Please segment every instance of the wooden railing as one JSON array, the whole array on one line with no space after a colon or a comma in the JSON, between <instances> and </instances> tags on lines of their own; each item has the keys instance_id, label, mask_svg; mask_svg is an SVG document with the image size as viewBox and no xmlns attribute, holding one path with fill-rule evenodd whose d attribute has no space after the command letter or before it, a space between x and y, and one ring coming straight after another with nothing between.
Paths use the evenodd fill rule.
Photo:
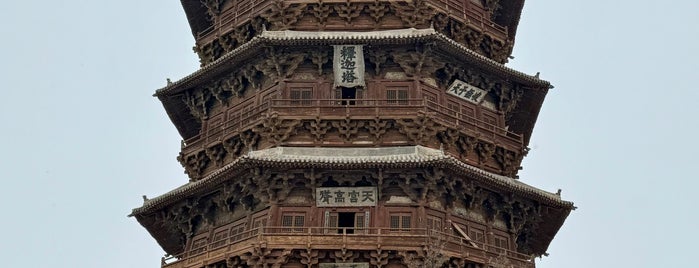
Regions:
<instances>
[{"instance_id":1,"label":"wooden railing","mask_svg":"<svg viewBox=\"0 0 699 268\"><path fill-rule=\"evenodd\" d=\"M198 150L212 143L220 141L227 135L249 129L260 123L265 113L276 112L279 116L289 119L313 119L317 117L327 119L339 119L348 116L357 119L388 118L414 118L420 112L434 115L434 120L446 126L473 132L473 134L479 133L481 138L486 138L515 150L522 146L522 135L506 131L505 129L488 123L471 116L423 99L392 100L380 99L316 99L306 100L274 99L253 107L239 107L240 112L228 114L218 126L210 127L203 133L186 140L182 149L185 154Z\"/></svg>"},{"instance_id":2,"label":"wooden railing","mask_svg":"<svg viewBox=\"0 0 699 268\"><path fill-rule=\"evenodd\" d=\"M197 42L203 44L207 44L222 35L231 31L236 27L242 25L257 16L260 15L272 5L273 1L271 0L241 0L235 2L232 6L227 9L222 11L220 16L214 21L213 25L197 33Z\"/></svg>"},{"instance_id":3,"label":"wooden railing","mask_svg":"<svg viewBox=\"0 0 699 268\"><path fill-rule=\"evenodd\" d=\"M436 114L435 120L436 120L447 126L455 128L476 131L472 134L478 133L480 137L489 139L492 141L503 144L510 148L517 148L521 147L523 142L522 135L507 131L507 130L479 119L471 115L462 113L459 111L450 109L439 104L438 103L425 100L425 109L427 112Z\"/></svg>"},{"instance_id":4,"label":"wooden railing","mask_svg":"<svg viewBox=\"0 0 699 268\"><path fill-rule=\"evenodd\" d=\"M182 150L184 154L189 154L221 140L230 134L239 133L260 123L265 113L275 112L281 117L288 119L313 119L317 118L330 119L342 119L350 116L354 119L371 119L375 118L396 119L406 119L415 118L419 111L433 115L434 120L446 126L469 132L473 135L480 134L479 138L484 138L516 151L522 146L522 136L518 134L507 131L503 128L490 124L470 115L464 114L424 99L386 100L388 99L311 99L307 100L289 99L272 99L257 106L235 107L231 108L240 112L228 113L217 126L209 127L202 133L184 141Z\"/></svg>"},{"instance_id":5,"label":"wooden railing","mask_svg":"<svg viewBox=\"0 0 699 268\"><path fill-rule=\"evenodd\" d=\"M427 0L430 6L431 6L441 13L447 14L451 17L467 25L472 25L483 30L484 32L493 33L503 41L508 36L508 28L497 24L492 21L487 13L483 9L483 8L472 3L468 0Z\"/></svg>"},{"instance_id":6,"label":"wooden railing","mask_svg":"<svg viewBox=\"0 0 699 268\"><path fill-rule=\"evenodd\" d=\"M338 249L347 248L357 250L375 250L379 244L382 250L423 250L426 245L427 250L441 251L445 256L460 258L467 255L470 260L484 264L495 257L506 256L512 264L525 268L534 267L533 261L530 256L511 250L469 240L463 237L422 228L395 229L389 228L353 228L331 227L261 227L240 233L221 241L214 241L179 255L163 258L162 267L173 268L196 267L203 262L212 263L223 260L228 256L240 254L250 250L254 244L264 243L266 248L303 249L310 247L316 249Z\"/></svg>"},{"instance_id":7,"label":"wooden railing","mask_svg":"<svg viewBox=\"0 0 699 268\"><path fill-rule=\"evenodd\" d=\"M267 11L273 3L273 0L240 0L225 10L222 11L220 16L214 21L213 25L199 32L196 39L199 44L207 44L219 37L248 22L255 17L260 15ZM434 8L437 11L446 14L460 22L477 27L488 33L494 34L497 39L506 40L508 28L499 25L490 20L487 13L480 7L473 4L468 1L446 0L427 0L427 4ZM373 3L375 0L324 0L323 4L342 3ZM284 0L285 5L305 3L309 4L318 2L305 0Z\"/></svg>"}]
</instances>

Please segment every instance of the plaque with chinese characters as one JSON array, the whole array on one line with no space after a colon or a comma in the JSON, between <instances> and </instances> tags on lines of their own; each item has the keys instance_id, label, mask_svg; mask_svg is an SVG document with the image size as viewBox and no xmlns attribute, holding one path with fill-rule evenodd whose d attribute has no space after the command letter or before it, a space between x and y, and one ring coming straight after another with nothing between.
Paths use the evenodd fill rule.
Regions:
<instances>
[{"instance_id":1,"label":"plaque with chinese characters","mask_svg":"<svg viewBox=\"0 0 699 268\"><path fill-rule=\"evenodd\" d=\"M362 45L335 45L334 50L333 64L334 66L334 87L365 87L364 74L365 69L364 62L363 49Z\"/></svg>"},{"instance_id":2,"label":"plaque with chinese characters","mask_svg":"<svg viewBox=\"0 0 699 268\"><path fill-rule=\"evenodd\" d=\"M319 263L319 268L369 268L369 263Z\"/></svg>"},{"instance_id":3,"label":"plaque with chinese characters","mask_svg":"<svg viewBox=\"0 0 699 268\"><path fill-rule=\"evenodd\" d=\"M484 90L464 82L457 79L450 86L447 90L447 93L457 96L463 99L477 104L481 102L487 93L488 92Z\"/></svg>"},{"instance_id":4,"label":"plaque with chinese characters","mask_svg":"<svg viewBox=\"0 0 699 268\"><path fill-rule=\"evenodd\" d=\"M376 187L318 187L316 190L316 203L317 207L355 207L376 206L378 197Z\"/></svg>"}]
</instances>

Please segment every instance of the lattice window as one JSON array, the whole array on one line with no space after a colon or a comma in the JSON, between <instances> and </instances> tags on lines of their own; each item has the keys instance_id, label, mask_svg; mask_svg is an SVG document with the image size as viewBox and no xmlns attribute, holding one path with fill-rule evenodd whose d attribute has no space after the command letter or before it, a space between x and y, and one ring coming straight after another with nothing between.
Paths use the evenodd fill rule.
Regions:
<instances>
[{"instance_id":1,"label":"lattice window","mask_svg":"<svg viewBox=\"0 0 699 268\"><path fill-rule=\"evenodd\" d=\"M355 234L356 233L366 233L366 230L364 230L366 221L368 220L368 213L356 213L355 216L354 223L355 229L353 230Z\"/></svg>"},{"instance_id":2,"label":"lattice window","mask_svg":"<svg viewBox=\"0 0 699 268\"><path fill-rule=\"evenodd\" d=\"M358 228L364 228L365 219L365 215L363 214L357 213L355 216L355 227Z\"/></svg>"},{"instance_id":3,"label":"lattice window","mask_svg":"<svg viewBox=\"0 0 699 268\"><path fill-rule=\"evenodd\" d=\"M332 213L326 210L325 215L325 224L324 233L330 233L334 234L338 232L337 228L339 223L338 214L336 213Z\"/></svg>"},{"instance_id":4,"label":"lattice window","mask_svg":"<svg viewBox=\"0 0 699 268\"><path fill-rule=\"evenodd\" d=\"M229 237L229 232L226 228L215 233L214 234L211 246L212 248L216 248L225 245L227 241L228 235Z\"/></svg>"},{"instance_id":5,"label":"lattice window","mask_svg":"<svg viewBox=\"0 0 699 268\"><path fill-rule=\"evenodd\" d=\"M469 227L469 232L468 234L471 239L475 242L484 243L485 241L485 234L484 230L472 227Z\"/></svg>"},{"instance_id":6,"label":"lattice window","mask_svg":"<svg viewBox=\"0 0 699 268\"><path fill-rule=\"evenodd\" d=\"M482 120L486 123L485 127L488 129L493 130L498 126L498 121L496 116L491 114L483 113L482 118Z\"/></svg>"},{"instance_id":7,"label":"lattice window","mask_svg":"<svg viewBox=\"0 0 699 268\"><path fill-rule=\"evenodd\" d=\"M430 231L437 232L444 232L444 230L442 224L442 219L438 217L434 216L428 216L427 218L427 222L428 228Z\"/></svg>"},{"instance_id":8,"label":"lattice window","mask_svg":"<svg viewBox=\"0 0 699 268\"><path fill-rule=\"evenodd\" d=\"M290 213L282 215L282 227L300 227L298 228L284 228L283 231L286 232L303 232L303 228L299 228L304 226L305 219L305 215L303 214L293 213Z\"/></svg>"},{"instance_id":9,"label":"lattice window","mask_svg":"<svg viewBox=\"0 0 699 268\"><path fill-rule=\"evenodd\" d=\"M460 105L457 103L452 101L448 101L447 104L447 113L453 116L460 112Z\"/></svg>"},{"instance_id":10,"label":"lattice window","mask_svg":"<svg viewBox=\"0 0 699 268\"><path fill-rule=\"evenodd\" d=\"M294 226L299 227L303 227L304 225L304 218L306 217L302 216L296 216L294 219Z\"/></svg>"},{"instance_id":11,"label":"lattice window","mask_svg":"<svg viewBox=\"0 0 699 268\"><path fill-rule=\"evenodd\" d=\"M496 251L501 253L508 249L508 240L507 238L503 236L495 235L494 238L494 246L497 248Z\"/></svg>"},{"instance_id":12,"label":"lattice window","mask_svg":"<svg viewBox=\"0 0 699 268\"><path fill-rule=\"evenodd\" d=\"M293 216L283 216L282 219L282 226L286 226L285 227L289 226L293 226L292 224L293 220Z\"/></svg>"},{"instance_id":13,"label":"lattice window","mask_svg":"<svg viewBox=\"0 0 699 268\"><path fill-rule=\"evenodd\" d=\"M390 220L390 225L391 231L406 232L411 228L411 217L410 213L391 213L389 218Z\"/></svg>"},{"instance_id":14,"label":"lattice window","mask_svg":"<svg viewBox=\"0 0 699 268\"><path fill-rule=\"evenodd\" d=\"M474 122L476 112L475 108L470 104L463 104L461 108L461 119L471 123L475 123Z\"/></svg>"},{"instance_id":15,"label":"lattice window","mask_svg":"<svg viewBox=\"0 0 699 268\"><path fill-rule=\"evenodd\" d=\"M409 216L403 216L402 219L402 223L401 227L404 228L410 228L411 226L411 217Z\"/></svg>"},{"instance_id":16,"label":"lattice window","mask_svg":"<svg viewBox=\"0 0 699 268\"><path fill-rule=\"evenodd\" d=\"M267 223L266 214L265 216L261 216L255 219L253 223L253 230L250 234L255 235L263 231L264 227L266 227Z\"/></svg>"},{"instance_id":17,"label":"lattice window","mask_svg":"<svg viewBox=\"0 0 699 268\"><path fill-rule=\"evenodd\" d=\"M248 237L247 236L245 230L246 226L244 223L233 227L230 232L231 242L236 242Z\"/></svg>"},{"instance_id":18,"label":"lattice window","mask_svg":"<svg viewBox=\"0 0 699 268\"><path fill-rule=\"evenodd\" d=\"M291 105L298 105L307 106L311 105L311 100L313 97L313 93L312 88L294 88L289 91L291 92L290 93Z\"/></svg>"},{"instance_id":19,"label":"lattice window","mask_svg":"<svg viewBox=\"0 0 699 268\"><path fill-rule=\"evenodd\" d=\"M408 96L409 96L407 87L391 87L387 88L386 93L387 104L396 105L407 105L408 103Z\"/></svg>"},{"instance_id":20,"label":"lattice window","mask_svg":"<svg viewBox=\"0 0 699 268\"><path fill-rule=\"evenodd\" d=\"M436 94L431 92L424 91L422 94L423 94L424 98L426 101L427 106L432 107L436 107L438 104L438 99Z\"/></svg>"},{"instance_id":21,"label":"lattice window","mask_svg":"<svg viewBox=\"0 0 699 268\"><path fill-rule=\"evenodd\" d=\"M208 242L206 237L202 237L202 238L195 239L192 243L190 253L191 255L202 253L206 251L206 247L207 243Z\"/></svg>"}]
</instances>

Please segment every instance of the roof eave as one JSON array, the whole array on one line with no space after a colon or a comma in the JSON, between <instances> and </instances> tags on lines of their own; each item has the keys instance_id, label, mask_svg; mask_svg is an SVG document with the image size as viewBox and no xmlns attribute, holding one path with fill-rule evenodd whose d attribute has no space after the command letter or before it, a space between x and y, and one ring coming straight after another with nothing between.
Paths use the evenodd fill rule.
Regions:
<instances>
[{"instance_id":1,"label":"roof eave","mask_svg":"<svg viewBox=\"0 0 699 268\"><path fill-rule=\"evenodd\" d=\"M183 252L184 250L181 242L180 244L179 238L176 234L167 232L167 231L164 227L159 225L155 226L154 215L136 215L135 217L139 224L145 228L148 232L156 241L161 248L168 254L174 256Z\"/></svg>"},{"instance_id":2,"label":"roof eave","mask_svg":"<svg viewBox=\"0 0 699 268\"><path fill-rule=\"evenodd\" d=\"M271 150L277 150L284 147L276 147L252 152L247 155L242 156L211 174L200 180L188 183L162 195L144 202L143 206L132 211L131 215L149 214L184 197L190 196L207 190L221 183L233 173L238 172L251 165L257 166L302 168L306 167L351 168L374 168L399 166L404 167L416 167L432 166L440 164L455 171L470 175L495 188L506 189L556 208L572 209L574 207L572 202L561 200L560 196L544 191L511 178L491 173L469 165L447 155L438 156L433 159L396 161L392 160L383 162L377 161L368 162L364 160L354 162L350 161L341 161L330 163L305 158L296 160L292 159L281 160L267 159L262 159L251 154L263 155ZM424 150L439 151L419 146L415 147Z\"/></svg>"},{"instance_id":3,"label":"roof eave","mask_svg":"<svg viewBox=\"0 0 699 268\"><path fill-rule=\"evenodd\" d=\"M559 208L546 208L553 211L548 212L540 224L540 226L536 231L535 237L539 238L531 242L532 248L532 254L539 256L546 255L547 251L555 236L562 227L564 222L570 214L576 207L572 206L573 207Z\"/></svg>"},{"instance_id":4,"label":"roof eave","mask_svg":"<svg viewBox=\"0 0 699 268\"><path fill-rule=\"evenodd\" d=\"M183 199L210 191L249 167L256 166L283 168L321 168L344 169L371 168L424 168L428 166L439 166L450 170L456 174L463 174L494 190L509 192L527 199L533 200L542 205L545 210L542 214L543 220L539 227L532 231L538 233L534 237L539 238L530 242L532 253L540 255L544 253L570 212L575 208L572 202L562 200L559 195L544 191L508 177L487 172L464 163L438 150L419 146L408 147L392 147L407 150L414 148L417 157L397 158L404 160L397 161L393 158L380 161L367 161L361 157L354 158L340 157L324 161L325 155L298 154L308 150L321 150L325 149L298 147L278 147L251 152L198 181L188 183L158 197L145 201L141 207L133 209L129 216L135 216L139 221L168 253L178 253L180 244L177 240L179 236L175 233L170 233L152 220L159 211ZM282 154L284 148L296 150L296 154ZM380 150L384 148L362 148L365 150L376 149Z\"/></svg>"},{"instance_id":5,"label":"roof eave","mask_svg":"<svg viewBox=\"0 0 699 268\"><path fill-rule=\"evenodd\" d=\"M348 43L383 43L388 44L401 42L420 40L441 41L442 45L451 50L462 52L465 58L490 71L504 76L520 83L540 87L551 87L550 83L537 77L520 72L479 54L438 32L433 29L412 29L406 29L368 32L315 32L293 31L265 31L248 42L237 48L225 54L218 59L206 65L189 75L156 91L153 96L159 96L178 93L189 88L204 77L210 77L212 73L218 73L221 67L245 59L239 56L247 54L252 50L257 50L270 45L287 45L293 43L300 43L318 45L330 45ZM385 36L393 32L403 35L387 37Z\"/></svg>"}]
</instances>

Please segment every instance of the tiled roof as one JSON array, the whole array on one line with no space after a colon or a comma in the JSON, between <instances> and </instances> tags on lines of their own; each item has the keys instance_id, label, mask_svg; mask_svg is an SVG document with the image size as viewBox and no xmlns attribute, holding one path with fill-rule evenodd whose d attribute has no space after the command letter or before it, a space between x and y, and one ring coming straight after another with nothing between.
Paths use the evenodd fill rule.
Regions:
<instances>
[{"instance_id":1,"label":"tiled roof","mask_svg":"<svg viewBox=\"0 0 699 268\"><path fill-rule=\"evenodd\" d=\"M226 65L240 60L242 56L253 52L266 45L302 45L306 44L325 45L330 45L360 42L374 44L393 44L410 43L420 40L430 40L438 42L444 49L459 53L464 58L490 71L501 74L513 80L542 87L551 87L549 82L518 71L492 60L469 49L463 45L430 28L426 29L417 29L412 28L406 29L359 32L336 31L332 32L312 31L264 31L248 42L222 56L218 59L208 64L191 74L163 88L156 90L154 96L166 95L184 90L196 83L200 79L206 79L208 75Z\"/></svg>"},{"instance_id":2,"label":"tiled roof","mask_svg":"<svg viewBox=\"0 0 699 268\"><path fill-rule=\"evenodd\" d=\"M356 148L279 147L250 152L199 181L188 183L153 199L146 200L142 206L133 210L131 216L151 212L175 202L184 196L188 196L215 187L228 178L230 174L242 171L247 167L254 166L309 168L313 167L322 168L410 168L431 165L438 165L462 174L467 174L485 184L513 192L555 207L573 208L572 202L562 200L559 195L544 191L511 178L485 171L462 162L438 150L419 146L406 146L402 147Z\"/></svg>"},{"instance_id":3,"label":"tiled roof","mask_svg":"<svg viewBox=\"0 0 699 268\"><path fill-rule=\"evenodd\" d=\"M444 159L446 156L438 150L428 148L420 146L404 146L402 147L358 148L329 148L297 147L280 147L250 152L247 157L272 163L302 163L343 164L347 165L377 163L410 163L434 161Z\"/></svg>"}]
</instances>

